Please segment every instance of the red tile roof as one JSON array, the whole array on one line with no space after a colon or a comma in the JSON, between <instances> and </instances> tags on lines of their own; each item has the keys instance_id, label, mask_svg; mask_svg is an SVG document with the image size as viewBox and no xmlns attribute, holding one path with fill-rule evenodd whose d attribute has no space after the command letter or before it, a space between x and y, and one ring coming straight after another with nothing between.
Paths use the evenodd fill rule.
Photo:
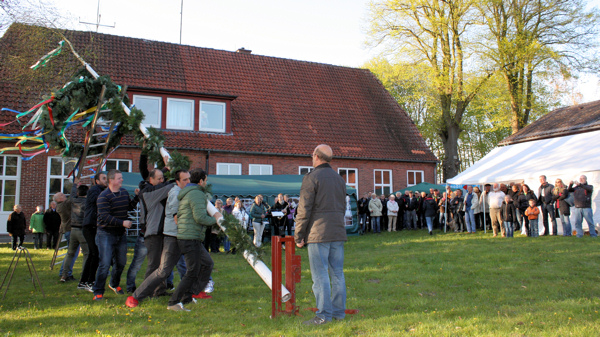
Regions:
<instances>
[{"instance_id":1,"label":"red tile roof","mask_svg":"<svg viewBox=\"0 0 600 337\"><path fill-rule=\"evenodd\" d=\"M600 100L571 106L559 108L554 110L510 136L501 141L498 145L507 145L534 140L568 135L577 133L594 131L600 129Z\"/></svg>"},{"instance_id":2,"label":"red tile roof","mask_svg":"<svg viewBox=\"0 0 600 337\"><path fill-rule=\"evenodd\" d=\"M134 88L150 88L158 90L170 90L237 97L231 103L232 123L231 134L213 134L195 131L178 131L164 130L167 148L205 149L215 151L238 151L277 154L310 155L317 144L324 143L331 145L335 156L353 158L424 162L437 160L419 133L413 122L369 70L226 51L87 32L67 31L63 32L82 55L100 75L109 75L116 83ZM55 36L47 39L47 43L37 47L34 42L28 44L42 28L17 24L13 24L0 41L0 107L22 110L38 102L41 93L67 82L70 73L59 73L40 91L39 86L23 93L23 85L11 80L13 70L5 60L26 57L32 65L39 57L55 47L61 37ZM66 69L75 70L79 66L70 53L63 53L58 61L68 65ZM10 119L13 115L3 113L0 122Z\"/></svg>"}]
</instances>

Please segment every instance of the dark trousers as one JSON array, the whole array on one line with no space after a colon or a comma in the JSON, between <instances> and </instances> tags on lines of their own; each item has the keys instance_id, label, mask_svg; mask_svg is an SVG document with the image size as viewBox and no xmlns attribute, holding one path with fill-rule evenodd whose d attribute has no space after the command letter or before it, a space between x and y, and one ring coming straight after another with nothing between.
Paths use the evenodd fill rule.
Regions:
<instances>
[{"instance_id":1,"label":"dark trousers","mask_svg":"<svg viewBox=\"0 0 600 337\"><path fill-rule=\"evenodd\" d=\"M288 219L286 215L285 219L283 231L283 234L284 236L287 231L287 235L290 236L292 235L292 229L294 220L292 219Z\"/></svg>"},{"instance_id":2,"label":"dark trousers","mask_svg":"<svg viewBox=\"0 0 600 337\"><path fill-rule=\"evenodd\" d=\"M217 234L213 234L212 231L211 227L207 227L205 234L204 246L205 250L212 252L219 252L220 242L220 240Z\"/></svg>"},{"instance_id":3,"label":"dark trousers","mask_svg":"<svg viewBox=\"0 0 600 337\"><path fill-rule=\"evenodd\" d=\"M554 207L552 203L548 203L548 204L543 203L541 206L542 213L543 217L543 224L545 228L544 236L545 236L549 235L550 231L549 222L549 218L552 225L552 233L553 235L557 235L557 223L555 217Z\"/></svg>"},{"instance_id":4,"label":"dark trousers","mask_svg":"<svg viewBox=\"0 0 600 337\"><path fill-rule=\"evenodd\" d=\"M163 237L162 233L157 235L152 235L144 237L144 244L147 250L147 267L144 279L148 277L155 271L159 268L161 262L161 258L163 250ZM166 292L166 283L159 285L155 290L154 294L157 296Z\"/></svg>"},{"instance_id":5,"label":"dark trousers","mask_svg":"<svg viewBox=\"0 0 600 337\"><path fill-rule=\"evenodd\" d=\"M50 249L55 249L56 246L58 242L59 231L51 231L47 232L47 248Z\"/></svg>"},{"instance_id":6,"label":"dark trousers","mask_svg":"<svg viewBox=\"0 0 600 337\"><path fill-rule=\"evenodd\" d=\"M273 231L272 236L285 236L285 226L287 218L287 216L284 216L280 218L274 218L272 222L274 226L273 227ZM280 228L284 227L283 228L283 229Z\"/></svg>"},{"instance_id":7,"label":"dark trousers","mask_svg":"<svg viewBox=\"0 0 600 337\"><path fill-rule=\"evenodd\" d=\"M176 238L171 236L164 236L162 252L159 266L155 271L145 278L141 285L137 288L133 294L133 297L140 301L154 294L156 289L160 288L161 286L166 287L166 279L170 276L173 269L178 262L181 256L181 252Z\"/></svg>"},{"instance_id":8,"label":"dark trousers","mask_svg":"<svg viewBox=\"0 0 600 337\"><path fill-rule=\"evenodd\" d=\"M180 302L184 304L191 302L193 295L203 291L208 283L212 269L214 264L209 254L199 240L178 240L178 245L181 252L184 255L187 271L184 277L169 300L168 305L174 305Z\"/></svg>"},{"instance_id":9,"label":"dark trousers","mask_svg":"<svg viewBox=\"0 0 600 337\"><path fill-rule=\"evenodd\" d=\"M34 244L34 248L36 249L41 248L39 249L43 248L43 233L33 233Z\"/></svg>"},{"instance_id":10,"label":"dark trousers","mask_svg":"<svg viewBox=\"0 0 600 337\"><path fill-rule=\"evenodd\" d=\"M99 253L97 245L95 240L97 228L90 226L86 226L82 228L83 235L88 245L88 251L89 249L88 257L85 262L82 272L80 283L92 283L95 281L96 273L99 263Z\"/></svg>"},{"instance_id":11,"label":"dark trousers","mask_svg":"<svg viewBox=\"0 0 600 337\"><path fill-rule=\"evenodd\" d=\"M17 247L22 247L24 240L25 235L24 233L22 234L12 234L12 249L15 250L16 250ZM19 239L19 243L17 246L17 239Z\"/></svg>"}]
</instances>

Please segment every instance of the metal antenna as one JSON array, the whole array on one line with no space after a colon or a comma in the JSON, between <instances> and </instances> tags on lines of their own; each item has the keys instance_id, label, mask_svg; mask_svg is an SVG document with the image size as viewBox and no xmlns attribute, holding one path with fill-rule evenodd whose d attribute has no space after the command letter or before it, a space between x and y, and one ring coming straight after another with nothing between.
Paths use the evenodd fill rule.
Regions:
<instances>
[{"instance_id":1,"label":"metal antenna","mask_svg":"<svg viewBox=\"0 0 600 337\"><path fill-rule=\"evenodd\" d=\"M180 21L180 45L182 42L182 25L183 9L183 0L181 0L181 4Z\"/></svg>"},{"instance_id":2,"label":"metal antenna","mask_svg":"<svg viewBox=\"0 0 600 337\"><path fill-rule=\"evenodd\" d=\"M100 4L100 0L98 0L97 11L97 18L96 23L84 22L80 19L79 23L90 25L95 25L96 27L96 33L97 33L100 26L104 27L115 28L116 23L112 23L114 24L112 26L100 24L101 16L100 11L99 13Z\"/></svg>"}]
</instances>

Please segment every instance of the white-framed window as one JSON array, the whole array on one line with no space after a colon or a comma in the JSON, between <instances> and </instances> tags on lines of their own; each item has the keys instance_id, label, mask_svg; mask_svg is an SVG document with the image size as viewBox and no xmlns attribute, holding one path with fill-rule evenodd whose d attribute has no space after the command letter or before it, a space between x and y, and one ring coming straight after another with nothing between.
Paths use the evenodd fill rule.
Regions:
<instances>
[{"instance_id":1,"label":"white-framed window","mask_svg":"<svg viewBox=\"0 0 600 337\"><path fill-rule=\"evenodd\" d=\"M315 168L311 166L299 166L299 175L304 175L310 172Z\"/></svg>"},{"instance_id":2,"label":"white-framed window","mask_svg":"<svg viewBox=\"0 0 600 337\"><path fill-rule=\"evenodd\" d=\"M241 175L242 165L238 163L217 163L216 165L217 171L216 175Z\"/></svg>"},{"instance_id":3,"label":"white-framed window","mask_svg":"<svg viewBox=\"0 0 600 337\"><path fill-rule=\"evenodd\" d=\"M47 193L48 197L46 201L46 207L47 209L55 193L62 192L68 195L70 194L72 186L72 175L69 179L67 177L74 167L76 163L75 159L71 158L65 162L62 157L49 157L48 162L47 189Z\"/></svg>"},{"instance_id":4,"label":"white-framed window","mask_svg":"<svg viewBox=\"0 0 600 337\"><path fill-rule=\"evenodd\" d=\"M190 130L193 130L194 126L194 101L192 100L185 99L167 98L167 123L166 127L169 129Z\"/></svg>"},{"instance_id":5,"label":"white-framed window","mask_svg":"<svg viewBox=\"0 0 600 337\"><path fill-rule=\"evenodd\" d=\"M257 164L249 164L249 175L272 175L273 170L273 166L271 165Z\"/></svg>"},{"instance_id":6,"label":"white-framed window","mask_svg":"<svg viewBox=\"0 0 600 337\"><path fill-rule=\"evenodd\" d=\"M132 172L132 161L127 159L110 159L106 160L105 170L107 171L112 169L116 169L122 172Z\"/></svg>"},{"instance_id":7,"label":"white-framed window","mask_svg":"<svg viewBox=\"0 0 600 337\"><path fill-rule=\"evenodd\" d=\"M374 169L374 192L378 195L383 194L387 196L392 193L392 170Z\"/></svg>"},{"instance_id":8,"label":"white-framed window","mask_svg":"<svg viewBox=\"0 0 600 337\"><path fill-rule=\"evenodd\" d=\"M408 170L407 173L407 187L413 186L418 184L424 181L424 171Z\"/></svg>"},{"instance_id":9,"label":"white-framed window","mask_svg":"<svg viewBox=\"0 0 600 337\"><path fill-rule=\"evenodd\" d=\"M355 189L356 189L358 196L358 170L354 168L338 168L338 172L344 179L346 183L346 185L350 186Z\"/></svg>"},{"instance_id":10,"label":"white-framed window","mask_svg":"<svg viewBox=\"0 0 600 337\"><path fill-rule=\"evenodd\" d=\"M226 103L204 101L200 101L199 131L203 131L214 132L219 132L224 133L226 130Z\"/></svg>"},{"instance_id":11,"label":"white-framed window","mask_svg":"<svg viewBox=\"0 0 600 337\"><path fill-rule=\"evenodd\" d=\"M139 109L144 113L145 117L142 123L147 126L151 126L157 128L161 128L161 123L162 99L161 97L138 95L133 95L133 103L135 107Z\"/></svg>"},{"instance_id":12,"label":"white-framed window","mask_svg":"<svg viewBox=\"0 0 600 337\"><path fill-rule=\"evenodd\" d=\"M3 212L12 212L15 204L18 204L19 200L18 199L20 183L21 161L18 156L2 155L0 158L0 190L2 194L0 202L1 204L0 210Z\"/></svg>"}]
</instances>

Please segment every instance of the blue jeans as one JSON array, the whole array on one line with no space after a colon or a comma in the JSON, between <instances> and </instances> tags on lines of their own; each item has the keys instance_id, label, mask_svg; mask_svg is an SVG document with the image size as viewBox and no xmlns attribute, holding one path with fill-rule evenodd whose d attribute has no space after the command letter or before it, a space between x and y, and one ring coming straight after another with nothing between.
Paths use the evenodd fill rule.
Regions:
<instances>
[{"instance_id":1,"label":"blue jeans","mask_svg":"<svg viewBox=\"0 0 600 337\"><path fill-rule=\"evenodd\" d=\"M138 235L134 249L134 252L132 260L127 272L127 281L126 285L127 289L127 292L134 292L136 289L136 278L139 271L146 257L147 253L147 249L144 243L144 237L139 235Z\"/></svg>"},{"instance_id":2,"label":"blue jeans","mask_svg":"<svg viewBox=\"0 0 600 337\"><path fill-rule=\"evenodd\" d=\"M77 258L80 252L80 247L78 246L74 256L71 262L67 277L68 276L71 277L72 275L72 271ZM69 231L63 234L67 242L67 248L69 245L70 241L70 237L71 231ZM61 267L59 271L59 277L63 275L63 267L66 259L66 255L61 264Z\"/></svg>"},{"instance_id":3,"label":"blue jeans","mask_svg":"<svg viewBox=\"0 0 600 337\"><path fill-rule=\"evenodd\" d=\"M465 213L465 217L466 223L467 232L472 233L470 232L475 233L476 231L476 225L474 211L473 209L467 209Z\"/></svg>"},{"instance_id":4,"label":"blue jeans","mask_svg":"<svg viewBox=\"0 0 600 337\"><path fill-rule=\"evenodd\" d=\"M506 237L514 237L514 226L513 222L510 222L504 221L504 225Z\"/></svg>"},{"instance_id":5,"label":"blue jeans","mask_svg":"<svg viewBox=\"0 0 600 337\"><path fill-rule=\"evenodd\" d=\"M372 229L373 233L380 233L381 231L380 224L381 216L372 216L371 219L372 225Z\"/></svg>"},{"instance_id":6,"label":"blue jeans","mask_svg":"<svg viewBox=\"0 0 600 337\"><path fill-rule=\"evenodd\" d=\"M223 244L224 246L224 250L225 252L229 252L231 248L231 243L228 237L226 236L225 236Z\"/></svg>"},{"instance_id":7,"label":"blue jeans","mask_svg":"<svg viewBox=\"0 0 600 337\"><path fill-rule=\"evenodd\" d=\"M569 215L565 215L561 212L559 210L559 214L560 218L563 228L563 236L572 236L572 230L570 221L570 217Z\"/></svg>"},{"instance_id":8,"label":"blue jeans","mask_svg":"<svg viewBox=\"0 0 600 337\"><path fill-rule=\"evenodd\" d=\"M427 225L429 232L432 232L433 228L433 219L435 218L431 217L425 217Z\"/></svg>"},{"instance_id":9,"label":"blue jeans","mask_svg":"<svg viewBox=\"0 0 600 337\"><path fill-rule=\"evenodd\" d=\"M312 290L315 295L317 308L316 316L330 322L332 318L341 319L345 318L346 297L346 287L343 269L344 257L344 241L336 241L338 242L312 243L308 243L308 254L313 284ZM331 284L329 278L331 276Z\"/></svg>"},{"instance_id":10,"label":"blue jeans","mask_svg":"<svg viewBox=\"0 0 600 337\"><path fill-rule=\"evenodd\" d=\"M583 237L583 227L582 229L583 217L586 221L590 230L590 237L597 237L594 224L593 217L592 208L573 208L574 222L575 227L577 232L577 237Z\"/></svg>"},{"instance_id":11,"label":"blue jeans","mask_svg":"<svg viewBox=\"0 0 600 337\"><path fill-rule=\"evenodd\" d=\"M538 223L538 219L532 220L530 218L529 223L530 233L531 237L539 237L539 230Z\"/></svg>"},{"instance_id":12,"label":"blue jeans","mask_svg":"<svg viewBox=\"0 0 600 337\"><path fill-rule=\"evenodd\" d=\"M120 282L121 276L127 261L127 241L125 233L121 235L117 235L109 233L101 229L98 229L96 237L96 245L98 246L99 254L99 265L97 270L95 283L93 289L94 295L103 295L105 290L105 285L109 270L112 263L113 255L114 254L116 264L113 268L113 272L111 276L111 286L114 288L118 287Z\"/></svg>"}]
</instances>

